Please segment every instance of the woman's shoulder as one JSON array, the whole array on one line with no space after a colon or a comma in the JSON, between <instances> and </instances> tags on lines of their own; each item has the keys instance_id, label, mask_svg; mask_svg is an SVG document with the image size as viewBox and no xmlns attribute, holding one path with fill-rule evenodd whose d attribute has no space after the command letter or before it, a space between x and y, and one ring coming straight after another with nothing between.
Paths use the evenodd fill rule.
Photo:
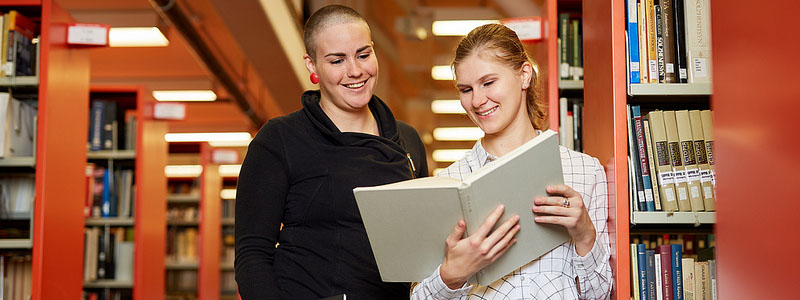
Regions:
<instances>
[{"instance_id":1,"label":"woman's shoulder","mask_svg":"<svg viewBox=\"0 0 800 300\"><path fill-rule=\"evenodd\" d=\"M569 149L562 146L559 146L563 170L565 174L595 174L596 172L604 170L598 159L587 154Z\"/></svg>"}]
</instances>

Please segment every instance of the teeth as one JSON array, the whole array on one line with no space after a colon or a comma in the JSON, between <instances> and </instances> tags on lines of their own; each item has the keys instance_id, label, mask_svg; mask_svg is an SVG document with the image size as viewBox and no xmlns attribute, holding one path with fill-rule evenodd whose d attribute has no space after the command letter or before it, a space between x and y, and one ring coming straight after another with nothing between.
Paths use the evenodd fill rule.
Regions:
<instances>
[{"instance_id":1,"label":"teeth","mask_svg":"<svg viewBox=\"0 0 800 300\"><path fill-rule=\"evenodd\" d=\"M345 85L346 87L351 88L359 88L364 85L366 81L363 81L363 82L351 84Z\"/></svg>"},{"instance_id":2,"label":"teeth","mask_svg":"<svg viewBox=\"0 0 800 300\"><path fill-rule=\"evenodd\" d=\"M483 113L478 113L478 115L482 116L486 116L492 113L498 109L499 107L497 106L495 107L490 110Z\"/></svg>"}]
</instances>

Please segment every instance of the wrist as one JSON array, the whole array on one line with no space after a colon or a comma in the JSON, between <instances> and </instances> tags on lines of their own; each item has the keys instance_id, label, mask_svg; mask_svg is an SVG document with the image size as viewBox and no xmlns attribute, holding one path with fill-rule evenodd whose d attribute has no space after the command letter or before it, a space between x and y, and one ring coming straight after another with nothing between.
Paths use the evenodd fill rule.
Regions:
<instances>
[{"instance_id":1,"label":"wrist","mask_svg":"<svg viewBox=\"0 0 800 300\"><path fill-rule=\"evenodd\" d=\"M448 266L446 262L441 265L439 274L443 282L446 286L452 290L460 289L466 282L467 278L463 276L459 276L455 274L454 270L451 270Z\"/></svg>"},{"instance_id":2,"label":"wrist","mask_svg":"<svg viewBox=\"0 0 800 300\"><path fill-rule=\"evenodd\" d=\"M584 231L583 235L576 237L574 237L574 241L576 246L576 253L582 257L588 254L592 249L596 239L596 232L592 226L591 230Z\"/></svg>"}]
</instances>

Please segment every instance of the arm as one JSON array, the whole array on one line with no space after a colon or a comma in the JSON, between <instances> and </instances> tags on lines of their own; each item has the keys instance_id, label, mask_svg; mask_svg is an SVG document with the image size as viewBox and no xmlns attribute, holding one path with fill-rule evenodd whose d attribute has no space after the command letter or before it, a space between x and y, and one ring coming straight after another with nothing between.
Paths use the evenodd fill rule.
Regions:
<instances>
[{"instance_id":1,"label":"arm","mask_svg":"<svg viewBox=\"0 0 800 300\"><path fill-rule=\"evenodd\" d=\"M277 130L270 130L268 123L259 133L250 145L242 166L237 187L235 236L236 242L235 276L242 299L279 299L278 287L273 267L275 248L279 233L288 186L283 148Z\"/></svg>"},{"instance_id":2,"label":"arm","mask_svg":"<svg viewBox=\"0 0 800 300\"><path fill-rule=\"evenodd\" d=\"M466 238L462 238L466 230L466 224L461 219L446 240L445 259L436 271L413 289L412 294L412 299L456 299L466 295L470 287L465 287L467 280L478 271L490 264L505 253L516 241L514 237L521 227L517 224L520 216L513 216L492 231L493 227L503 214L504 206L500 205L489 215L475 233Z\"/></svg>"},{"instance_id":3,"label":"arm","mask_svg":"<svg viewBox=\"0 0 800 300\"><path fill-rule=\"evenodd\" d=\"M575 245L573 255L571 259L578 275L579 291L582 299L606 299L610 293L612 276L610 267L607 218L608 210L608 202L607 183L604 170L595 158L590 169L594 176L594 184L588 199L584 200L578 192L565 185L548 186L547 191L551 196L547 197L538 197L534 199L533 212L540 214L535 217L536 222L555 224L563 226L567 229ZM568 205L564 206L566 198Z\"/></svg>"}]
</instances>

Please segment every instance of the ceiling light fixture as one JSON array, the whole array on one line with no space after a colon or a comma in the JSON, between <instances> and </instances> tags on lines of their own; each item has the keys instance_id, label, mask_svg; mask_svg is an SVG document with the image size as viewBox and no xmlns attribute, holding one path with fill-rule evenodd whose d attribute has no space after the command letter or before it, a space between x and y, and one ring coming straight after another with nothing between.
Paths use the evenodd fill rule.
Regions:
<instances>
[{"instance_id":1,"label":"ceiling light fixture","mask_svg":"<svg viewBox=\"0 0 800 300\"><path fill-rule=\"evenodd\" d=\"M251 134L247 132L212 132L210 133L167 133L164 137L167 142L209 142L214 141L237 142L251 141Z\"/></svg>"},{"instance_id":2,"label":"ceiling light fixture","mask_svg":"<svg viewBox=\"0 0 800 300\"><path fill-rule=\"evenodd\" d=\"M466 113L461 104L459 100L434 100L431 104L431 112L438 114L464 114Z\"/></svg>"},{"instance_id":3,"label":"ceiling light fixture","mask_svg":"<svg viewBox=\"0 0 800 300\"><path fill-rule=\"evenodd\" d=\"M238 164L234 165L219 165L218 169L220 176L225 177L238 177L241 169L241 164Z\"/></svg>"},{"instance_id":4,"label":"ceiling light fixture","mask_svg":"<svg viewBox=\"0 0 800 300\"><path fill-rule=\"evenodd\" d=\"M220 198L226 200L234 200L236 197L236 189L222 189L220 192Z\"/></svg>"},{"instance_id":5,"label":"ceiling light fixture","mask_svg":"<svg viewBox=\"0 0 800 300\"><path fill-rule=\"evenodd\" d=\"M200 165L167 165L164 170L166 177L198 177L202 173L203 167Z\"/></svg>"},{"instance_id":6,"label":"ceiling light fixture","mask_svg":"<svg viewBox=\"0 0 800 300\"><path fill-rule=\"evenodd\" d=\"M464 157L470 149L439 149L433 151L432 156L434 161L439 162L454 162Z\"/></svg>"},{"instance_id":7,"label":"ceiling light fixture","mask_svg":"<svg viewBox=\"0 0 800 300\"><path fill-rule=\"evenodd\" d=\"M210 90L158 90L152 92L153 97L158 101L215 101L217 98L216 94Z\"/></svg>"},{"instance_id":8,"label":"ceiling light fixture","mask_svg":"<svg viewBox=\"0 0 800 300\"><path fill-rule=\"evenodd\" d=\"M434 139L441 141L474 141L479 139L484 136L484 132L478 127L443 127L439 128L434 128L433 133Z\"/></svg>"},{"instance_id":9,"label":"ceiling light fixture","mask_svg":"<svg viewBox=\"0 0 800 300\"><path fill-rule=\"evenodd\" d=\"M168 40L157 27L112 27L109 31L109 47L164 47L170 45Z\"/></svg>"},{"instance_id":10,"label":"ceiling light fixture","mask_svg":"<svg viewBox=\"0 0 800 300\"><path fill-rule=\"evenodd\" d=\"M453 71L449 65L436 65L438 66L433 66L431 70L431 75L434 80L454 80L455 78Z\"/></svg>"}]
</instances>

